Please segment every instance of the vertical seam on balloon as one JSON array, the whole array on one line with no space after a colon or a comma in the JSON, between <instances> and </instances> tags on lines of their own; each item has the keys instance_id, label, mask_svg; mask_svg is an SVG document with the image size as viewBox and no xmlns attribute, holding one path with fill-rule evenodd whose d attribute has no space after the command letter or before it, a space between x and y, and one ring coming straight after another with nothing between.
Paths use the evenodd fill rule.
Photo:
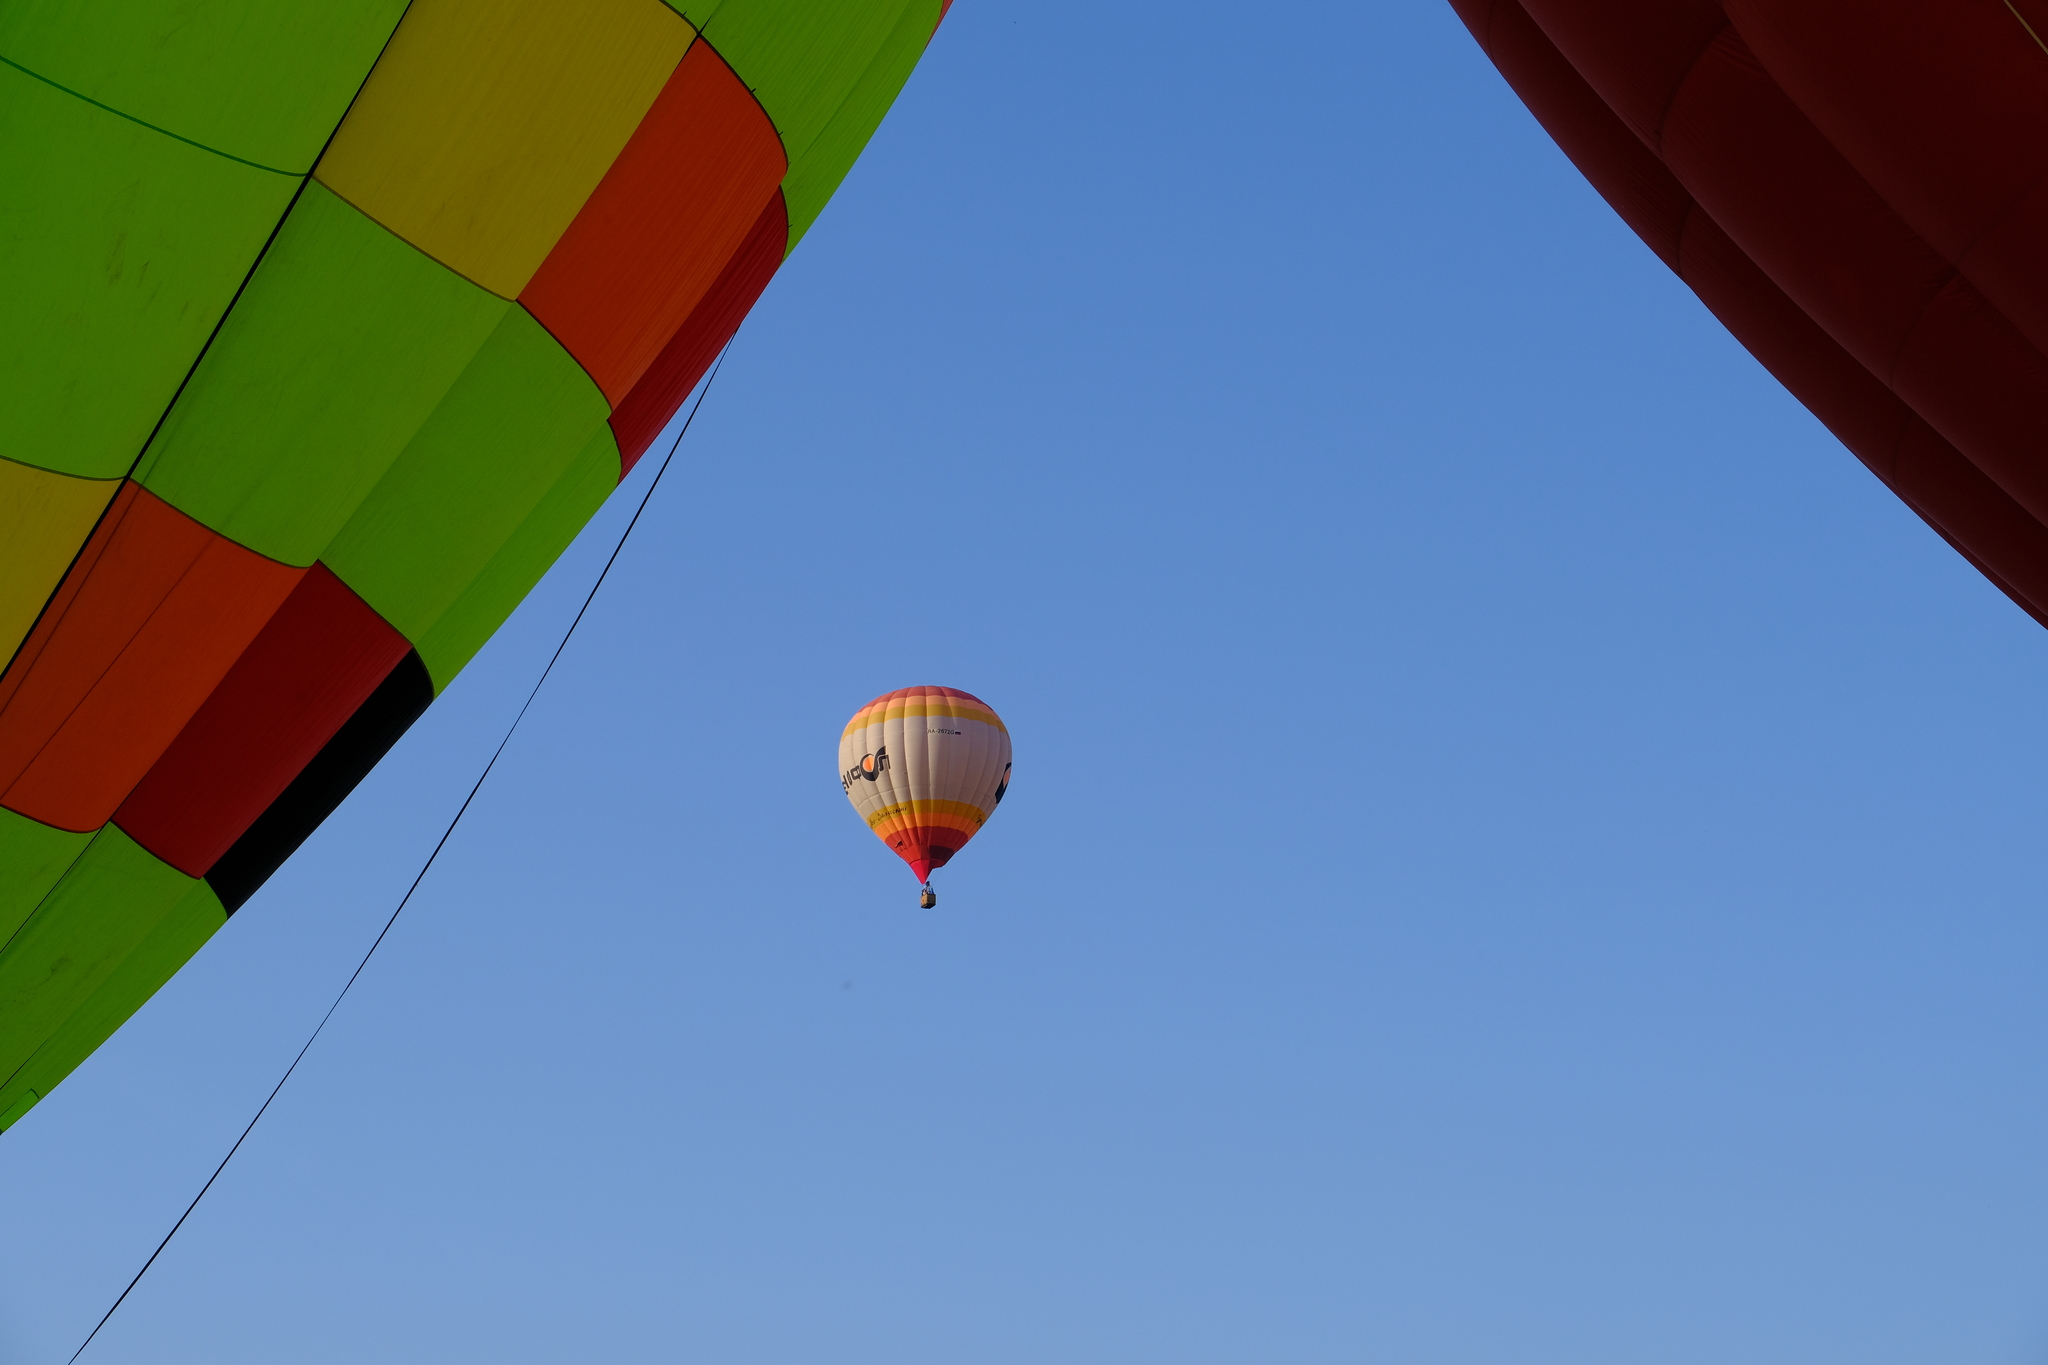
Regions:
<instances>
[{"instance_id":1,"label":"vertical seam on balloon","mask_svg":"<svg viewBox=\"0 0 2048 1365\"><path fill-rule=\"evenodd\" d=\"M1492 34L1503 0L1492 0L1485 13L1483 33L1477 35L1482 51L1490 61L1494 61Z\"/></svg>"},{"instance_id":2,"label":"vertical seam on balloon","mask_svg":"<svg viewBox=\"0 0 2048 1365\"><path fill-rule=\"evenodd\" d=\"M2017 334L2026 348L2041 359L2043 353L2011 321L2000 308L1983 295L1946 256L1935 248L1900 219L1900 224L1913 239L1949 266L1947 272L1926 297L1894 345L1882 373L1877 376L1884 385L1896 393L1895 376L1918 331L1938 302L1957 286L1971 290L1988 310ZM1896 219L1896 212L1872 187L1872 193ZM1917 412L1918 406L1900 396L1907 406Z\"/></svg>"},{"instance_id":3,"label":"vertical seam on balloon","mask_svg":"<svg viewBox=\"0 0 2048 1365\"><path fill-rule=\"evenodd\" d=\"M782 197L783 207L785 244L781 259L786 260L792 249L788 236L789 217L786 196L784 192L794 160L786 137L760 96L757 88L751 85L723 55L704 29L700 27L697 37L727 69L752 98L769 125L783 151L785 163L784 175L777 181L776 196ZM715 20L715 13L712 19L707 19L706 28Z\"/></svg>"},{"instance_id":4,"label":"vertical seam on balloon","mask_svg":"<svg viewBox=\"0 0 2048 1365\"><path fill-rule=\"evenodd\" d=\"M363 79L314 159L313 166L299 178L299 184L183 377L122 478L124 482L135 481L136 472L228 319L265 259L269 250L291 215L318 165L383 56L411 6L409 0L375 58L366 69ZM65 584L119 495L119 489L97 518L21 641L9 656L6 668L10 669Z\"/></svg>"},{"instance_id":5,"label":"vertical seam on balloon","mask_svg":"<svg viewBox=\"0 0 2048 1365\"><path fill-rule=\"evenodd\" d=\"M511 304L524 312L571 360L586 377L598 394L604 405L606 416L600 424L608 423L616 409L597 378L566 343L548 327L547 323L516 297Z\"/></svg>"},{"instance_id":6,"label":"vertical seam on balloon","mask_svg":"<svg viewBox=\"0 0 2048 1365\"><path fill-rule=\"evenodd\" d=\"M1660 159L1665 159L1663 147L1666 127L1672 108L1708 53L1724 34L1733 28L1732 22L1725 19L1722 26L1710 35L1690 60L1681 76L1673 85L1658 118L1654 131L1656 136L1655 149Z\"/></svg>"},{"instance_id":7,"label":"vertical seam on balloon","mask_svg":"<svg viewBox=\"0 0 2048 1365\"><path fill-rule=\"evenodd\" d=\"M299 184L207 338L131 465L127 476L133 478L194 375L265 260L273 244L290 218L320 162L347 118L410 10L409 0L376 57L369 65L362 80L316 156L311 167L301 176Z\"/></svg>"},{"instance_id":8,"label":"vertical seam on balloon","mask_svg":"<svg viewBox=\"0 0 2048 1365\"><path fill-rule=\"evenodd\" d=\"M104 832L105 826L98 830L93 831L88 839L79 848L58 878L52 882L50 887L38 900L36 904L9 935L5 942L0 944L0 956L3 956L14 940L24 931L82 859L87 851ZM21 1067L17 1067L4 1081L0 1081L0 1088L10 1083L19 1073ZM11 812L25 819L35 819L20 812ZM53 825L49 828L61 828Z\"/></svg>"},{"instance_id":9,"label":"vertical seam on balloon","mask_svg":"<svg viewBox=\"0 0 2048 1365\"><path fill-rule=\"evenodd\" d=\"M93 528L89 531L28 631L10 657L6 670L0 670L0 680L5 678L30 642L34 640L38 629L68 582L78 563L92 546L107 518L115 514L115 505L120 502L122 489L117 488L115 495L95 520ZM109 531L109 538L117 532L119 521L124 519L135 503L132 496L118 515L115 529ZM0 715L4 715L11 704L14 694L9 694L0 704ZM124 488L132 482L124 478L121 482ZM61 615L53 630L61 625ZM135 484L138 496L143 490ZM63 614L68 615L68 605Z\"/></svg>"},{"instance_id":10,"label":"vertical seam on balloon","mask_svg":"<svg viewBox=\"0 0 2048 1365\"><path fill-rule=\"evenodd\" d=\"M783 149L785 160L785 170L783 181L787 179L791 157L787 139L760 96L757 88L750 84L724 56L707 32L709 25L716 20L714 16L706 21L705 27L697 30L697 41L702 42L747 92L757 105Z\"/></svg>"},{"instance_id":11,"label":"vertical seam on balloon","mask_svg":"<svg viewBox=\"0 0 2048 1365\"><path fill-rule=\"evenodd\" d=\"M481 281L476 279L448 261L443 259L411 239L394 226L384 221L365 207L349 198L317 175L317 159L313 172L309 173L311 178L319 183L322 189L390 235L424 257L465 281L494 297L510 303L518 303L526 287L531 284L532 274L538 274L540 267L537 266L522 285L519 292L509 296L501 293ZM601 183L626 147L622 142L619 152L615 154L612 162L607 162L590 194L594 195L597 185ZM568 230L565 225L563 233L557 236L542 259L542 265L558 246ZM587 205L591 196L587 194L570 219L571 226ZM681 65L682 57L677 62L668 75L663 78L663 89ZM692 43L686 47L683 57L687 57L690 47L694 46L697 40L693 37ZM640 125L637 121L632 131L637 132ZM629 133L626 141L630 142L633 133ZM645 112L640 121L645 122Z\"/></svg>"}]
</instances>

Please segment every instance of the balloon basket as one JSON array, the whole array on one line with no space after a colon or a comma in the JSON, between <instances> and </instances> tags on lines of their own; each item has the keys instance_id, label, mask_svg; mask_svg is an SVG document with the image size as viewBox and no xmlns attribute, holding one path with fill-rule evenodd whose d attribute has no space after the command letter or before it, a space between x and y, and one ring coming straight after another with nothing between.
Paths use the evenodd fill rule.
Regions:
<instances>
[{"instance_id":1,"label":"balloon basket","mask_svg":"<svg viewBox=\"0 0 2048 1365\"><path fill-rule=\"evenodd\" d=\"M921 889L918 904L921 909L931 909L937 906L937 898L935 892L927 882Z\"/></svg>"}]
</instances>

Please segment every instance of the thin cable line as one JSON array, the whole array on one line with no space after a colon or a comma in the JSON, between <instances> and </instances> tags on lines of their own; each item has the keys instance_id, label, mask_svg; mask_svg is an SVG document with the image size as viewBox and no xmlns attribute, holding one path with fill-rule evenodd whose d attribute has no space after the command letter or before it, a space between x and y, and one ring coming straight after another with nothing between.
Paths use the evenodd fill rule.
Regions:
<instances>
[{"instance_id":1,"label":"thin cable line","mask_svg":"<svg viewBox=\"0 0 2048 1365\"><path fill-rule=\"evenodd\" d=\"M728 340L636 509L584 601L490 759L405 894L297 1055L205 1184L142 1267L66 1364L76 1362L177 1234L259 1122L358 979L435 862L501 756L603 584L654 493L709 392L732 342Z\"/></svg>"}]
</instances>

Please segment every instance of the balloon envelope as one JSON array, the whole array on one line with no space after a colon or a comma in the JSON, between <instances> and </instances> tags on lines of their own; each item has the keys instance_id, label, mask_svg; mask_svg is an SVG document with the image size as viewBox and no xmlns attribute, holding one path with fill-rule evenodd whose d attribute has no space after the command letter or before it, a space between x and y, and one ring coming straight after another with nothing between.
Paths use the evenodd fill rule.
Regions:
<instances>
[{"instance_id":1,"label":"balloon envelope","mask_svg":"<svg viewBox=\"0 0 2048 1365\"><path fill-rule=\"evenodd\" d=\"M495 631L662 430L851 166L926 47L946 0L65 0L0 5L0 826L0 1129L27 1111L185 962L325 818Z\"/></svg>"},{"instance_id":2,"label":"balloon envelope","mask_svg":"<svg viewBox=\"0 0 2048 1365\"><path fill-rule=\"evenodd\" d=\"M2035 619L2048 623L2048 313L2048 108L2048 2L2035 0L1959 5L1952 0L1450 0L1499 71L1589 182L1752 354L1910 507Z\"/></svg>"},{"instance_id":3,"label":"balloon envelope","mask_svg":"<svg viewBox=\"0 0 2048 1365\"><path fill-rule=\"evenodd\" d=\"M958 852L981 828L1006 793L1011 769L1011 740L1004 725L993 709L970 693L945 687L912 687L885 694L858 710L844 729L839 747L840 781L855 810L882 841L903 858L921 882Z\"/></svg>"}]
</instances>

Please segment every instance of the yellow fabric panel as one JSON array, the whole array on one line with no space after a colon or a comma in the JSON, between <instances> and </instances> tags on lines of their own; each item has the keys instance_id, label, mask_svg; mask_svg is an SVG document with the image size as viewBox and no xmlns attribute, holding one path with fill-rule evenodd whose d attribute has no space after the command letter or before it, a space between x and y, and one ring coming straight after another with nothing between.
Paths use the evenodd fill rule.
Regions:
<instances>
[{"instance_id":1,"label":"yellow fabric panel","mask_svg":"<svg viewBox=\"0 0 2048 1365\"><path fill-rule=\"evenodd\" d=\"M0 458L0 668L11 658L122 481L118 479L86 479L47 471Z\"/></svg>"},{"instance_id":2,"label":"yellow fabric panel","mask_svg":"<svg viewBox=\"0 0 2048 1365\"><path fill-rule=\"evenodd\" d=\"M516 298L609 168L695 37L693 28L658 0L415 0L314 174L330 190L431 257L502 297Z\"/></svg>"}]
</instances>

